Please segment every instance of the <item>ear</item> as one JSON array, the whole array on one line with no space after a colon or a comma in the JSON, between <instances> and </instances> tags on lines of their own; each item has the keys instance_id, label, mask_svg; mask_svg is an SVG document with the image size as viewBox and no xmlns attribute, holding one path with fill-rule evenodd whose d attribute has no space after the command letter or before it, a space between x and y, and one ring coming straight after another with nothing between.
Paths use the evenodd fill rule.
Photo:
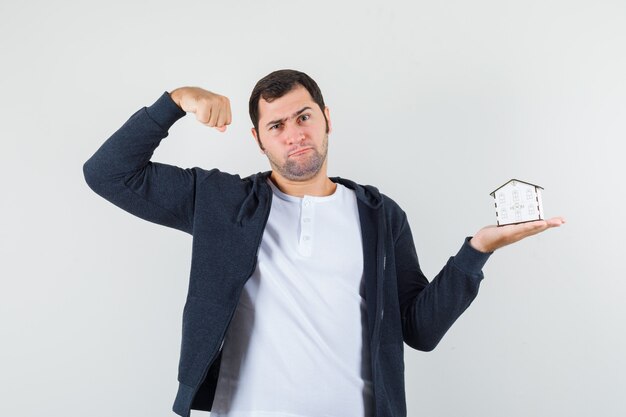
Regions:
<instances>
[{"instance_id":1,"label":"ear","mask_svg":"<svg viewBox=\"0 0 626 417\"><path fill-rule=\"evenodd\" d=\"M260 153L265 154L265 150L259 138L258 139L258 134L255 128L253 126L251 129L251 132L260 149Z\"/></svg>"},{"instance_id":2,"label":"ear","mask_svg":"<svg viewBox=\"0 0 626 417\"><path fill-rule=\"evenodd\" d=\"M331 133L332 131L332 123L331 123L329 107L327 106L325 106L324 112L326 116L327 122L328 120L328 133Z\"/></svg>"}]
</instances>

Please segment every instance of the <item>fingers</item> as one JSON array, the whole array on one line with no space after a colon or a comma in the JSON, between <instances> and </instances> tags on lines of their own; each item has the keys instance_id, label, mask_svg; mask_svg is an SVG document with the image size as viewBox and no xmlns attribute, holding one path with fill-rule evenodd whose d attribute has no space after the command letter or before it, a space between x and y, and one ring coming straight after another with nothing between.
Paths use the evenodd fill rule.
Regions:
<instances>
[{"instance_id":1,"label":"fingers","mask_svg":"<svg viewBox=\"0 0 626 417\"><path fill-rule=\"evenodd\" d=\"M560 217L555 217L550 219L546 221L549 227L556 227L560 226L566 222L564 218L559 216Z\"/></svg>"},{"instance_id":2,"label":"fingers","mask_svg":"<svg viewBox=\"0 0 626 417\"><path fill-rule=\"evenodd\" d=\"M199 87L182 87L176 89L170 93L170 96L178 106L186 112L190 112L195 114L198 121L206 126L213 127L222 132L226 132L226 126L232 123L232 114L230 108L230 100L226 97L212 92Z\"/></svg>"},{"instance_id":3,"label":"fingers","mask_svg":"<svg viewBox=\"0 0 626 417\"><path fill-rule=\"evenodd\" d=\"M514 238L514 242L539 233L543 232L549 228L547 222L543 221L534 222L525 224L526 227L519 232Z\"/></svg>"},{"instance_id":4,"label":"fingers","mask_svg":"<svg viewBox=\"0 0 626 417\"><path fill-rule=\"evenodd\" d=\"M225 131L227 125L231 124L232 120L232 115L230 105L230 100L226 97L198 87L182 87L173 90L170 96L178 106L186 112L191 112L195 114L197 120L204 125L215 128L221 132Z\"/></svg>"},{"instance_id":5,"label":"fingers","mask_svg":"<svg viewBox=\"0 0 626 417\"><path fill-rule=\"evenodd\" d=\"M539 221L534 221L526 223L520 224L519 230L523 234L535 234L540 232L548 228L548 223L544 220L537 220Z\"/></svg>"},{"instance_id":6,"label":"fingers","mask_svg":"<svg viewBox=\"0 0 626 417\"><path fill-rule=\"evenodd\" d=\"M228 100L228 104L226 107L225 121L225 125L228 125L232 123L232 116L230 103Z\"/></svg>"},{"instance_id":7,"label":"fingers","mask_svg":"<svg viewBox=\"0 0 626 417\"><path fill-rule=\"evenodd\" d=\"M232 120L230 102L227 97L204 90L200 90L196 99L197 104L195 112L197 121L209 127L215 128L222 133L226 130L226 126L230 124Z\"/></svg>"},{"instance_id":8,"label":"fingers","mask_svg":"<svg viewBox=\"0 0 626 417\"><path fill-rule=\"evenodd\" d=\"M211 127L221 127L225 124L221 123L220 125L220 113L223 113L223 109L219 106L217 107L213 107L211 110L209 121L205 124Z\"/></svg>"},{"instance_id":9,"label":"fingers","mask_svg":"<svg viewBox=\"0 0 626 417\"><path fill-rule=\"evenodd\" d=\"M534 235L544 231L550 228L560 226L566 222L562 217L555 217L547 220L540 220L527 223L521 224L522 228L515 234L521 235L520 239L525 237Z\"/></svg>"},{"instance_id":10,"label":"fingers","mask_svg":"<svg viewBox=\"0 0 626 417\"><path fill-rule=\"evenodd\" d=\"M511 233L508 238L510 244L528 237L542 232L550 228L559 226L565 223L565 220L561 217L555 217L548 220L541 220L515 225L511 229Z\"/></svg>"}]
</instances>

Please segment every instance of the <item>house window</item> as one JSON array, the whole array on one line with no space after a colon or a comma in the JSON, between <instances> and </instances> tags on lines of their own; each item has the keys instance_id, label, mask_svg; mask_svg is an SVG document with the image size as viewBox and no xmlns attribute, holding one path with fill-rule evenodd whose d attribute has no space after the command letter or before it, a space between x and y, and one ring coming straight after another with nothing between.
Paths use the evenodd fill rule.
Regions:
<instances>
[{"instance_id":1,"label":"house window","mask_svg":"<svg viewBox=\"0 0 626 417\"><path fill-rule=\"evenodd\" d=\"M519 192L516 190L514 190L513 193L513 198L514 202L520 201L519 200Z\"/></svg>"},{"instance_id":2,"label":"house window","mask_svg":"<svg viewBox=\"0 0 626 417\"><path fill-rule=\"evenodd\" d=\"M526 198L527 200L531 200L533 198L532 191L529 189L527 189L526 194Z\"/></svg>"}]
</instances>

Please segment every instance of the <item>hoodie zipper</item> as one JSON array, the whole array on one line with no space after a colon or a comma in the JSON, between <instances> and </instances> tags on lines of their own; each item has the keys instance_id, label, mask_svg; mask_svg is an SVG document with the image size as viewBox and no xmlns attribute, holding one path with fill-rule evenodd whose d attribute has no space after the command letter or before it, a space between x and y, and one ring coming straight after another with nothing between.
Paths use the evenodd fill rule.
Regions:
<instances>
[{"instance_id":1,"label":"hoodie zipper","mask_svg":"<svg viewBox=\"0 0 626 417\"><path fill-rule=\"evenodd\" d=\"M380 341L379 333L381 324L384 314L383 296L384 292L383 287L386 264L386 250L385 246L386 228L386 221L384 209L384 205L378 208L380 211L379 218L377 242L377 256L376 279L376 315L374 325L372 341L370 345L371 349L371 370L372 380L373 402L374 413L377 414L377 402L376 397L378 373L376 367L378 360Z\"/></svg>"},{"instance_id":2,"label":"hoodie zipper","mask_svg":"<svg viewBox=\"0 0 626 417\"><path fill-rule=\"evenodd\" d=\"M209 360L203 372L202 377L194 390L192 397L192 403L200 386L205 379L208 373L208 371L212 365L218 353L222 349L225 339L225 335L229 327L237 307L238 301L234 308L232 309L227 323L220 336L221 341L218 349L213 351ZM250 271L247 275L248 279L253 274L258 262L258 255L264 232L270 213L272 200L272 194L270 191L265 217L257 240L255 256L255 261ZM237 300L239 300L247 279L239 288L237 294Z\"/></svg>"}]
</instances>

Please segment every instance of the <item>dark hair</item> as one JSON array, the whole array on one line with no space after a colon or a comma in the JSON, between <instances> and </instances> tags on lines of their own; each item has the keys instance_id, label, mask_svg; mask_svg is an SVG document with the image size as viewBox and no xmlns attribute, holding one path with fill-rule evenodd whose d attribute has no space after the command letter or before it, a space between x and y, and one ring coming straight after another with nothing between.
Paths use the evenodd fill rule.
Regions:
<instances>
[{"instance_id":1,"label":"dark hair","mask_svg":"<svg viewBox=\"0 0 626 417\"><path fill-rule=\"evenodd\" d=\"M281 97L288 93L299 85L303 86L308 91L312 98L319 106L326 122L326 130L328 134L328 121L324 112L325 104L320 90L316 82L306 74L299 71L287 69L275 71L267 75L257 82L251 94L249 102L249 111L252 123L260 137L258 126L259 116L258 103L261 98L268 102Z\"/></svg>"}]
</instances>

